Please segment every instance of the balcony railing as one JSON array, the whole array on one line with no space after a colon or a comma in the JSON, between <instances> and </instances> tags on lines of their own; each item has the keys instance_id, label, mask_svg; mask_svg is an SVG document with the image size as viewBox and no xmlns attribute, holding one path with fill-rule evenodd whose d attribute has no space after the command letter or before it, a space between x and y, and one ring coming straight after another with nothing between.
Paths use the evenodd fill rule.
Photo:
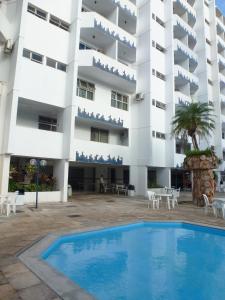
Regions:
<instances>
[{"instance_id":1,"label":"balcony railing","mask_svg":"<svg viewBox=\"0 0 225 300\"><path fill-rule=\"evenodd\" d=\"M196 21L196 12L187 1L183 0L173 0L174 4L174 8L176 4L177 8L183 12L187 12L189 20L190 20L190 23L194 25Z\"/></svg>"},{"instance_id":2,"label":"balcony railing","mask_svg":"<svg viewBox=\"0 0 225 300\"><path fill-rule=\"evenodd\" d=\"M188 35L188 36L192 41L195 45L197 41L197 39L196 32L181 18L177 15L174 15L173 23L176 30L177 29L178 36L180 32L181 37L183 35Z\"/></svg>"},{"instance_id":3,"label":"balcony railing","mask_svg":"<svg viewBox=\"0 0 225 300\"><path fill-rule=\"evenodd\" d=\"M221 94L220 95L220 99L222 107L223 106L225 106L225 95Z\"/></svg>"},{"instance_id":4,"label":"balcony railing","mask_svg":"<svg viewBox=\"0 0 225 300\"><path fill-rule=\"evenodd\" d=\"M130 153L129 148L128 146L124 146L104 143L104 148L102 144L102 143L95 142L91 141L87 141L78 139L75 139L75 143L76 159L77 162L89 164L120 165L126 165L130 164Z\"/></svg>"},{"instance_id":5,"label":"balcony railing","mask_svg":"<svg viewBox=\"0 0 225 300\"><path fill-rule=\"evenodd\" d=\"M136 82L136 71L119 62L118 61L95 50L82 50L80 51L79 52L79 64L82 65L91 65L106 72L116 76L121 77L121 78L134 83Z\"/></svg>"},{"instance_id":6,"label":"balcony railing","mask_svg":"<svg viewBox=\"0 0 225 300\"><path fill-rule=\"evenodd\" d=\"M225 50L225 42L221 37L217 36L217 40L218 50L220 52Z\"/></svg>"},{"instance_id":7,"label":"balcony railing","mask_svg":"<svg viewBox=\"0 0 225 300\"><path fill-rule=\"evenodd\" d=\"M216 27L217 25L217 32L218 34L223 33L225 33L225 26L217 17L216 23L217 21Z\"/></svg>"},{"instance_id":8,"label":"balcony railing","mask_svg":"<svg viewBox=\"0 0 225 300\"><path fill-rule=\"evenodd\" d=\"M197 67L198 63L198 58L196 54L189 48L180 41L181 40L175 39L174 42L174 46L175 56L177 51L178 54L180 53L184 55L185 57L189 59L194 69Z\"/></svg>"},{"instance_id":9,"label":"balcony railing","mask_svg":"<svg viewBox=\"0 0 225 300\"><path fill-rule=\"evenodd\" d=\"M190 105L191 101L192 103L192 98L186 95L181 92L175 91L175 103L178 105L186 105L186 106Z\"/></svg>"},{"instance_id":10,"label":"balcony railing","mask_svg":"<svg viewBox=\"0 0 225 300\"><path fill-rule=\"evenodd\" d=\"M225 76L220 73L219 75L220 85L220 89L224 96L225 92Z\"/></svg>"},{"instance_id":11,"label":"balcony railing","mask_svg":"<svg viewBox=\"0 0 225 300\"><path fill-rule=\"evenodd\" d=\"M178 65L175 65L174 67L174 71L175 77L179 78L184 84L186 83L190 83L191 87L191 89L196 90L198 89L199 83L198 77L186 70L182 67Z\"/></svg>"},{"instance_id":12,"label":"balcony railing","mask_svg":"<svg viewBox=\"0 0 225 300\"><path fill-rule=\"evenodd\" d=\"M44 130L40 130L35 128L16 126L14 136L14 145L12 150L15 155L19 155L31 157L39 157L52 158L59 159L63 157L63 133L56 132ZM51 146L54 145L54 147Z\"/></svg>"},{"instance_id":13,"label":"balcony railing","mask_svg":"<svg viewBox=\"0 0 225 300\"><path fill-rule=\"evenodd\" d=\"M98 80L106 84L110 83L113 87L122 92L123 91L127 93L134 93L136 89L136 70L125 65L115 59L110 57L95 50L80 50L78 58L78 74L88 78L94 78L92 79L98 78Z\"/></svg>"},{"instance_id":14,"label":"balcony railing","mask_svg":"<svg viewBox=\"0 0 225 300\"><path fill-rule=\"evenodd\" d=\"M99 31L102 31L104 35L105 34L109 36L113 39L117 40L121 42L127 46L132 48L136 48L136 38L121 28L117 26L111 22L107 19L95 12L83 12L82 15L81 27L84 28L94 28Z\"/></svg>"},{"instance_id":15,"label":"balcony railing","mask_svg":"<svg viewBox=\"0 0 225 300\"><path fill-rule=\"evenodd\" d=\"M111 0L111 1L128 14L132 16L137 16L137 8L131 1L127 0Z\"/></svg>"}]
</instances>

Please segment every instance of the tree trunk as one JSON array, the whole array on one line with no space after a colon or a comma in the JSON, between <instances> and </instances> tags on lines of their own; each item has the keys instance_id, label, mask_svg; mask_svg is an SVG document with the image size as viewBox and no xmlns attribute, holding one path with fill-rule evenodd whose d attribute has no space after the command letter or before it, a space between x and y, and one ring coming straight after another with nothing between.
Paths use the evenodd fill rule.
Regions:
<instances>
[{"instance_id":1,"label":"tree trunk","mask_svg":"<svg viewBox=\"0 0 225 300\"><path fill-rule=\"evenodd\" d=\"M184 161L184 168L188 170L193 172L193 179L192 194L193 202L198 205L202 206L204 203L202 198L202 194L206 194L208 196L210 203L215 193L215 183L214 178L213 169L217 168L217 159L215 155L210 156L200 155L202 156L198 156L186 157Z\"/></svg>"},{"instance_id":2,"label":"tree trunk","mask_svg":"<svg viewBox=\"0 0 225 300\"><path fill-rule=\"evenodd\" d=\"M214 179L213 170L193 170L193 179L192 196L193 202L199 206L204 206L204 202L203 199L202 194L206 194L210 202L211 202L215 193Z\"/></svg>"},{"instance_id":3,"label":"tree trunk","mask_svg":"<svg viewBox=\"0 0 225 300\"><path fill-rule=\"evenodd\" d=\"M192 143L194 147L194 149L200 150L199 149L197 139L195 134L193 134L191 138L192 138Z\"/></svg>"}]
</instances>

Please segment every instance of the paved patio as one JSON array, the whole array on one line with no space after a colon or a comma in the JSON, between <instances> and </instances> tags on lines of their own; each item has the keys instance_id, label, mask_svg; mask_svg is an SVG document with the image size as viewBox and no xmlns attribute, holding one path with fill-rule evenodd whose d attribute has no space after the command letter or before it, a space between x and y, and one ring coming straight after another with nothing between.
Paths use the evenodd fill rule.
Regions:
<instances>
[{"instance_id":1,"label":"paved patio","mask_svg":"<svg viewBox=\"0 0 225 300\"><path fill-rule=\"evenodd\" d=\"M37 211L31 206L27 206L16 215L9 218L4 217L0 217L0 300L54 300L61 299L34 274L28 269L18 260L17 256L21 251L49 233L63 233L74 230L83 229L99 226L103 227L138 221L139 220L185 220L225 228L225 221L221 218L216 218L212 215L205 216L203 209L192 205L190 193L181 193L179 208L169 211L165 207L161 207L159 211L147 210L147 201L143 199L133 199L121 196L77 194L71 200L71 202L59 204L42 204ZM225 194L218 194L222 198Z\"/></svg>"}]
</instances>

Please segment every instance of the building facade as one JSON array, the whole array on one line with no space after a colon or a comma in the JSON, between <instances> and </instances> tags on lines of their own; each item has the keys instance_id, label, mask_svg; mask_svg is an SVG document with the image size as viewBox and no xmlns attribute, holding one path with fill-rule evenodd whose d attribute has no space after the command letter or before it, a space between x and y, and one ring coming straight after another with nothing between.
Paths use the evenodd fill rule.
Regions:
<instances>
[{"instance_id":1,"label":"building facade","mask_svg":"<svg viewBox=\"0 0 225 300\"><path fill-rule=\"evenodd\" d=\"M216 132L208 142L202 141L209 147L213 145L218 156L225 160L225 19L213 0L100 0L96 1L90 0L44 0L1 0L0 5L0 193L7 193L12 172L17 172L17 181L25 186L29 184L26 169L30 159L45 159L47 163L46 172L56 179L56 191L44 195L44 199L52 201L66 201L68 182L75 191L98 191L99 179L102 174L106 184L134 184L137 195L145 195L147 188L158 185L190 188L190 175L181 168L185 151L182 141L171 136L171 122L178 104L188 105L192 101L207 102L214 106L216 117ZM223 176L225 161L218 171L219 176ZM31 193L28 200L32 201Z\"/></svg>"}]
</instances>

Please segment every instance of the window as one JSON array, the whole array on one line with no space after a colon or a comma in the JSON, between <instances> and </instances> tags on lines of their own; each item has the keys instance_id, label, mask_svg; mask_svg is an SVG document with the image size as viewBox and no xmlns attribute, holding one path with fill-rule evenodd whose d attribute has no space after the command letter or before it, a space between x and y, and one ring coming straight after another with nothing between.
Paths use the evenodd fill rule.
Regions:
<instances>
[{"instance_id":1,"label":"window","mask_svg":"<svg viewBox=\"0 0 225 300\"><path fill-rule=\"evenodd\" d=\"M50 19L49 22L54 25L66 31L69 31L70 27L70 25L64 21L52 15L50 15Z\"/></svg>"},{"instance_id":2,"label":"window","mask_svg":"<svg viewBox=\"0 0 225 300\"><path fill-rule=\"evenodd\" d=\"M156 19L155 19L158 24L165 28L165 24L160 18L156 16Z\"/></svg>"},{"instance_id":3,"label":"window","mask_svg":"<svg viewBox=\"0 0 225 300\"><path fill-rule=\"evenodd\" d=\"M116 108L128 111L128 96L124 95L121 94L114 91L112 91L111 94L111 106Z\"/></svg>"},{"instance_id":4,"label":"window","mask_svg":"<svg viewBox=\"0 0 225 300\"><path fill-rule=\"evenodd\" d=\"M82 50L87 50L92 49L92 48L85 44L86 43L80 42L79 45L79 49Z\"/></svg>"},{"instance_id":5,"label":"window","mask_svg":"<svg viewBox=\"0 0 225 300\"><path fill-rule=\"evenodd\" d=\"M156 69L152 69L152 75L154 75L158 78L164 81L166 80L166 78L164 74L160 73L161 72L154 70Z\"/></svg>"},{"instance_id":6,"label":"window","mask_svg":"<svg viewBox=\"0 0 225 300\"><path fill-rule=\"evenodd\" d=\"M211 43L206 37L206 43L209 45L211 45Z\"/></svg>"},{"instance_id":7,"label":"window","mask_svg":"<svg viewBox=\"0 0 225 300\"><path fill-rule=\"evenodd\" d=\"M66 72L67 69L67 65L63 63L57 61L53 59L47 57L46 64L48 66L62 71Z\"/></svg>"},{"instance_id":8,"label":"window","mask_svg":"<svg viewBox=\"0 0 225 300\"><path fill-rule=\"evenodd\" d=\"M156 107L161 109L166 110L166 104L161 102L154 99L152 99L152 105L156 106Z\"/></svg>"},{"instance_id":9,"label":"window","mask_svg":"<svg viewBox=\"0 0 225 300\"><path fill-rule=\"evenodd\" d=\"M89 82L83 81L85 80L78 79L77 82L77 96L88 99L89 100L94 100L95 86L95 85Z\"/></svg>"},{"instance_id":10,"label":"window","mask_svg":"<svg viewBox=\"0 0 225 300\"><path fill-rule=\"evenodd\" d=\"M164 81L165 81L165 75L157 71L156 72L156 77Z\"/></svg>"},{"instance_id":11,"label":"window","mask_svg":"<svg viewBox=\"0 0 225 300\"><path fill-rule=\"evenodd\" d=\"M165 134L160 132L156 132L156 138L160 139L164 139L165 140L166 139L166 135Z\"/></svg>"},{"instance_id":12,"label":"window","mask_svg":"<svg viewBox=\"0 0 225 300\"><path fill-rule=\"evenodd\" d=\"M43 55L39 54L40 53L33 52L27 49L23 49L23 57L27 58L35 62L42 64L43 62Z\"/></svg>"},{"instance_id":13,"label":"window","mask_svg":"<svg viewBox=\"0 0 225 300\"><path fill-rule=\"evenodd\" d=\"M51 118L43 116L39 116L38 128L42 130L52 131L56 131L57 129L57 119L53 118Z\"/></svg>"},{"instance_id":14,"label":"window","mask_svg":"<svg viewBox=\"0 0 225 300\"><path fill-rule=\"evenodd\" d=\"M106 130L99 129L97 128L93 128L92 126L91 131L91 141L93 141L103 143L108 143L109 132Z\"/></svg>"},{"instance_id":15,"label":"window","mask_svg":"<svg viewBox=\"0 0 225 300\"><path fill-rule=\"evenodd\" d=\"M208 79L208 83L211 85L213 85L213 84L212 80Z\"/></svg>"},{"instance_id":16,"label":"window","mask_svg":"<svg viewBox=\"0 0 225 300\"><path fill-rule=\"evenodd\" d=\"M47 12L46 12L43 10L29 3L28 4L27 11L44 20L48 19L47 18Z\"/></svg>"},{"instance_id":17,"label":"window","mask_svg":"<svg viewBox=\"0 0 225 300\"><path fill-rule=\"evenodd\" d=\"M152 136L156 138L165 140L166 139L166 135L163 133L155 131L152 131Z\"/></svg>"},{"instance_id":18,"label":"window","mask_svg":"<svg viewBox=\"0 0 225 300\"><path fill-rule=\"evenodd\" d=\"M157 43L156 44L156 49L163 53L165 52L165 48L160 45Z\"/></svg>"}]
</instances>

